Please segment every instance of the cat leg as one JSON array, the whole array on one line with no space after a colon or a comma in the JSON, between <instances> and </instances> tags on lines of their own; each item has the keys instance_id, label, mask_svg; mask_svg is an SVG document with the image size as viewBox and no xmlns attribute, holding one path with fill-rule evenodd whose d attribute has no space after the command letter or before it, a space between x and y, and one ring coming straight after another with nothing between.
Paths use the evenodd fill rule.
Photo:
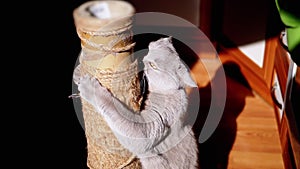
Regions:
<instances>
[{"instance_id":1,"label":"cat leg","mask_svg":"<svg viewBox=\"0 0 300 169\"><path fill-rule=\"evenodd\" d=\"M87 74L80 79L80 83L78 84L78 88L80 92L80 96L95 107L96 110L103 116L107 123L115 134L120 142L122 144L127 148L138 154L142 154L149 150L152 150L153 146L159 142L165 133L165 126L160 116L156 115L149 116L146 118L131 111L126 105L116 98L104 87L103 88L96 78L90 78ZM153 112L141 112L141 114L149 114Z\"/></svg>"},{"instance_id":2,"label":"cat leg","mask_svg":"<svg viewBox=\"0 0 300 169\"><path fill-rule=\"evenodd\" d=\"M170 165L170 164L167 158L166 158L162 155L155 155L153 156L144 158L140 158L140 159L142 166L143 169L173 169ZM188 167L187 169L189 169Z\"/></svg>"}]
</instances>

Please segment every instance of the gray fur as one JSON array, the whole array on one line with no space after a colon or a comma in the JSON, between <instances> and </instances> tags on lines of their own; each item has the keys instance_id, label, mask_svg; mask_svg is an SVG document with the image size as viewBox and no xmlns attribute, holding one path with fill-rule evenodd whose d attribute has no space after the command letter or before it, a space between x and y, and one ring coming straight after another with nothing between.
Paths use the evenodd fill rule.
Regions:
<instances>
[{"instance_id":1,"label":"gray fur","mask_svg":"<svg viewBox=\"0 0 300 169\"><path fill-rule=\"evenodd\" d=\"M142 164L143 169L196 169L198 165L197 155L198 151L195 137L190 125L186 125L185 120L188 101L185 87L198 87L191 77L187 68L181 61L174 47L173 48L171 37L168 38L162 38L149 44L149 51L143 60L145 66L144 71L149 84L149 93L145 102L145 108L138 113L134 113L125 105L115 97L95 79L86 75L80 78L78 85L81 97L91 103L104 118L122 145L129 150L139 158Z\"/></svg>"}]
</instances>

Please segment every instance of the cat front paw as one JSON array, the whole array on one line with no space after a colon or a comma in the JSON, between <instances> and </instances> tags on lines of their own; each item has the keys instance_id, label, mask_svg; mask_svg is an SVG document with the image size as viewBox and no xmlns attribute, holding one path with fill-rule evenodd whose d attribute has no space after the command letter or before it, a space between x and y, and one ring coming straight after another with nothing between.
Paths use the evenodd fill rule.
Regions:
<instances>
[{"instance_id":1,"label":"cat front paw","mask_svg":"<svg viewBox=\"0 0 300 169\"><path fill-rule=\"evenodd\" d=\"M78 85L80 81L81 76L82 77L81 72L80 68L81 70L81 66L79 63L79 66L78 64L74 70L73 75L73 80L76 85Z\"/></svg>"},{"instance_id":2,"label":"cat front paw","mask_svg":"<svg viewBox=\"0 0 300 169\"><path fill-rule=\"evenodd\" d=\"M91 104L96 108L102 107L108 100L111 94L110 93L105 87L101 85L97 79L88 75L84 75L81 79L80 77L80 81L78 85L78 89L80 93L79 93L81 97Z\"/></svg>"}]
</instances>

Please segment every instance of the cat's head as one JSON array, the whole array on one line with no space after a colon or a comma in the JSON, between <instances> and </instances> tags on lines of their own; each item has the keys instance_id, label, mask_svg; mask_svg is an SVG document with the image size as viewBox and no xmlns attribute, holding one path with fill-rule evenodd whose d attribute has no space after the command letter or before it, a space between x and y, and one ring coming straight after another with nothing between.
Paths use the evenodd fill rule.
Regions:
<instances>
[{"instance_id":1,"label":"cat's head","mask_svg":"<svg viewBox=\"0 0 300 169\"><path fill-rule=\"evenodd\" d=\"M149 86L149 90L161 91L164 92L164 91L176 89L188 87L198 87L190 75L189 69L181 60L172 43L172 37L168 37L166 38L160 38L159 40L151 42L148 46L149 50L148 54L144 57L143 61L145 66L144 69L148 82Z\"/></svg>"}]
</instances>

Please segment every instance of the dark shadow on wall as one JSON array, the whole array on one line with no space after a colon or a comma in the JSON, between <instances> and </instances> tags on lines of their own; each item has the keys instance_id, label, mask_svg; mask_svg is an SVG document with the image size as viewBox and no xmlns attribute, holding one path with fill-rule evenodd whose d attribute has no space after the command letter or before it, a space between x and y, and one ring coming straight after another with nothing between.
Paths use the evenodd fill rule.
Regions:
<instances>
[{"instance_id":1,"label":"dark shadow on wall","mask_svg":"<svg viewBox=\"0 0 300 169\"><path fill-rule=\"evenodd\" d=\"M216 129L209 139L203 143L199 144L199 162L202 169L226 169L227 167L229 154L235 141L237 129L237 124L236 120L237 118L244 108L245 104L245 99L249 96L253 96L252 91L248 83L245 78L240 71L239 66L232 62L225 62L223 66L225 73L227 89L226 101L224 111L221 119ZM199 88L200 98L200 106L198 116L196 121L194 125L194 129L197 138L199 138L203 125L206 120L211 104L211 97L212 85L217 88L220 83L216 83L221 76L223 71L219 71L222 69L218 69L215 75L209 84L204 87Z\"/></svg>"},{"instance_id":2,"label":"dark shadow on wall","mask_svg":"<svg viewBox=\"0 0 300 169\"><path fill-rule=\"evenodd\" d=\"M137 42L134 48L134 57L135 57L140 60L148 53L148 46L150 42L158 40L160 38L168 37L170 35L164 35L152 33L143 33L145 34L141 34L135 35L133 37L133 42ZM199 58L197 54L188 46L179 40L173 37L172 39L172 43L173 45L180 57L185 63L189 68L192 68ZM186 32L190 30L189 28L177 28L179 29L174 28L170 28L163 26L162 27L154 26L153 29L173 29L171 30L175 32L178 30L182 32ZM190 39L193 36L189 36ZM138 30L138 26L136 26L137 28ZM206 50L210 50L212 49L208 49ZM191 35L191 34L192 33L188 34Z\"/></svg>"},{"instance_id":3,"label":"dark shadow on wall","mask_svg":"<svg viewBox=\"0 0 300 169\"><path fill-rule=\"evenodd\" d=\"M280 19L276 6L275 1L268 1L254 0L250 1L230 0L212 0L212 21L213 21L211 26L213 39L227 47L233 47L245 45L249 44L266 39L277 36L284 28L284 26Z\"/></svg>"}]
</instances>

